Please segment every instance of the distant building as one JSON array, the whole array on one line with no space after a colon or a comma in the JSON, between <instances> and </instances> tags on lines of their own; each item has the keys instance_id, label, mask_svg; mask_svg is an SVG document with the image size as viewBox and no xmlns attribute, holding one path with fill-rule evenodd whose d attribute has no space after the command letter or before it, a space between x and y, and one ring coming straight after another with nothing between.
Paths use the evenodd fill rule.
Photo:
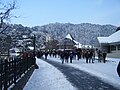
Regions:
<instances>
[{"instance_id":1,"label":"distant building","mask_svg":"<svg viewBox=\"0 0 120 90\"><path fill-rule=\"evenodd\" d=\"M98 37L98 40L100 44L101 49L105 50L110 53L111 51L111 53L115 52L120 53L120 30L117 31L111 35L107 37Z\"/></svg>"},{"instance_id":2,"label":"distant building","mask_svg":"<svg viewBox=\"0 0 120 90\"><path fill-rule=\"evenodd\" d=\"M58 49L58 40L52 39L47 42L46 43L46 48L47 50L51 50L56 49L54 50Z\"/></svg>"},{"instance_id":3,"label":"distant building","mask_svg":"<svg viewBox=\"0 0 120 90\"><path fill-rule=\"evenodd\" d=\"M58 47L59 45L59 49L73 49L75 44L76 44L74 41L74 39L71 34L69 34L60 42L59 43Z\"/></svg>"}]
</instances>

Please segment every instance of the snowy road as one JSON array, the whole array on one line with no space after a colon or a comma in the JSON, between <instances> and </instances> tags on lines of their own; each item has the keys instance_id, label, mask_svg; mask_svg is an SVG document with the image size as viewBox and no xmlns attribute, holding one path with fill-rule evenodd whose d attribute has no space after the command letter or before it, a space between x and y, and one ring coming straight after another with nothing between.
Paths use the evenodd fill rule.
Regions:
<instances>
[{"instance_id":1,"label":"snowy road","mask_svg":"<svg viewBox=\"0 0 120 90\"><path fill-rule=\"evenodd\" d=\"M40 59L38 59L36 60L38 67L39 65L39 69L35 69L35 70L29 80L25 86L23 90L77 90L66 78L60 71L53 66L46 62Z\"/></svg>"},{"instance_id":2,"label":"snowy road","mask_svg":"<svg viewBox=\"0 0 120 90\"><path fill-rule=\"evenodd\" d=\"M67 65L62 64L54 61L49 60L45 60L45 61L54 66L64 74L69 82L71 82L74 87L75 85L75 87L79 89L77 90L119 90L114 87L98 79L98 78L87 73L73 67L71 67Z\"/></svg>"}]
</instances>

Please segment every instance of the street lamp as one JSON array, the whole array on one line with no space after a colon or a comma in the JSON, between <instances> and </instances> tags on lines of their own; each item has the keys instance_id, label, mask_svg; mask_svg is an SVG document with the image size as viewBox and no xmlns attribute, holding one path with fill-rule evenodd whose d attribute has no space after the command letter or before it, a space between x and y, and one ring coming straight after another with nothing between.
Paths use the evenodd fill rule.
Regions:
<instances>
[{"instance_id":1,"label":"street lamp","mask_svg":"<svg viewBox=\"0 0 120 90\"><path fill-rule=\"evenodd\" d=\"M33 45L34 49L33 49L34 61L35 69L38 69L39 68L37 64L36 63L36 57L35 59L36 53L36 37L34 33L33 38Z\"/></svg>"}]
</instances>

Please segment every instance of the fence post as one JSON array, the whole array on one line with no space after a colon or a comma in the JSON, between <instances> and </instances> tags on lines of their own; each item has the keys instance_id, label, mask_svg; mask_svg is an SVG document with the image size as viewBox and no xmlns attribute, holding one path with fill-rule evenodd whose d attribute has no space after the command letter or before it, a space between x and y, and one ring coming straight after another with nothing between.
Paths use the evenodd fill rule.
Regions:
<instances>
[{"instance_id":1,"label":"fence post","mask_svg":"<svg viewBox=\"0 0 120 90\"><path fill-rule=\"evenodd\" d=\"M27 55L26 63L27 65L25 66L27 66L26 70L28 70L29 66L28 64L30 63L28 63L29 57Z\"/></svg>"},{"instance_id":2,"label":"fence post","mask_svg":"<svg viewBox=\"0 0 120 90\"><path fill-rule=\"evenodd\" d=\"M14 57L14 84L16 84L16 59Z\"/></svg>"},{"instance_id":3,"label":"fence post","mask_svg":"<svg viewBox=\"0 0 120 90\"><path fill-rule=\"evenodd\" d=\"M2 72L3 68L3 63L1 58L0 61L0 76L1 74L0 79L1 77L0 84L0 90L2 90L2 79L3 81L2 76L3 70Z\"/></svg>"},{"instance_id":4,"label":"fence post","mask_svg":"<svg viewBox=\"0 0 120 90\"><path fill-rule=\"evenodd\" d=\"M22 60L23 59L19 58L20 62L20 78L22 75Z\"/></svg>"},{"instance_id":5,"label":"fence post","mask_svg":"<svg viewBox=\"0 0 120 90\"><path fill-rule=\"evenodd\" d=\"M5 61L5 66L4 71L5 71L4 84L4 90L7 90L7 83L8 79L7 81L8 77L8 62L6 58Z\"/></svg>"},{"instance_id":6,"label":"fence post","mask_svg":"<svg viewBox=\"0 0 120 90\"><path fill-rule=\"evenodd\" d=\"M34 50L33 55L34 57L33 61L34 59L34 65L36 65L36 57L35 59L36 53L36 44L35 46L36 42L36 36L34 34L33 44L34 48L33 52Z\"/></svg>"}]
</instances>

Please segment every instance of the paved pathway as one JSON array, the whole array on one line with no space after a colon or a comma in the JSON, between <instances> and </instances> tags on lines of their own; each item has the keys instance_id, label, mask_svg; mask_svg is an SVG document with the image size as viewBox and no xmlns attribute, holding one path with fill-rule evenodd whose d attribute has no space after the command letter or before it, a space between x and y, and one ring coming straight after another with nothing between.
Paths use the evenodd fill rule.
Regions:
<instances>
[{"instance_id":1,"label":"paved pathway","mask_svg":"<svg viewBox=\"0 0 120 90\"><path fill-rule=\"evenodd\" d=\"M45 60L45 61L54 66L59 70L66 76L67 80L71 82L73 85L74 86L77 88L79 89L77 90L120 90L120 89L116 89L116 88L98 79L98 78L87 73L73 67L71 67L67 65L61 64L61 63L49 60Z\"/></svg>"}]
</instances>

